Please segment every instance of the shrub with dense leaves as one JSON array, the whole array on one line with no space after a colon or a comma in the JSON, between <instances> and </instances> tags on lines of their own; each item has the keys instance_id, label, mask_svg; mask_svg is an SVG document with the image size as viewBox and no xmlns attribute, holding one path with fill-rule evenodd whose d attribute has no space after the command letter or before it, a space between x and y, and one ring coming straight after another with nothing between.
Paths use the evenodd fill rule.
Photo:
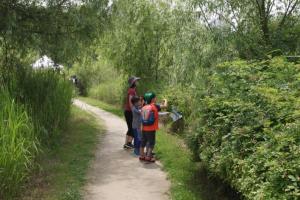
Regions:
<instances>
[{"instance_id":1,"label":"shrub with dense leaves","mask_svg":"<svg viewBox=\"0 0 300 200\"><path fill-rule=\"evenodd\" d=\"M193 114L196 119L193 123L195 132L189 135L191 147L195 153L207 166L211 171L221 177L232 185L248 199L300 199L300 78L300 65L287 62L282 58L278 57L270 60L251 62L242 61L228 62L217 66L210 78L211 87L208 95L202 99L200 104Z\"/></svg>"},{"instance_id":2,"label":"shrub with dense leaves","mask_svg":"<svg viewBox=\"0 0 300 200\"><path fill-rule=\"evenodd\" d=\"M190 106L193 105L197 103L193 93L193 88L189 87L181 86L177 85L167 88L169 89L163 90L162 94L160 94L162 98L166 98L168 100L168 104L169 104L168 110L171 111L173 107L177 109L186 117L190 116L192 112L193 108L193 107Z\"/></svg>"}]
</instances>

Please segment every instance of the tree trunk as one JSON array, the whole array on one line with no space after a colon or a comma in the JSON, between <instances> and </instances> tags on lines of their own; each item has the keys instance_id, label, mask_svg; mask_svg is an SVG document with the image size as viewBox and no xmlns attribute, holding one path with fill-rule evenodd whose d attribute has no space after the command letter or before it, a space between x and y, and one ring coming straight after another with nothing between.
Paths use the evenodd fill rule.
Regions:
<instances>
[{"instance_id":1,"label":"tree trunk","mask_svg":"<svg viewBox=\"0 0 300 200\"><path fill-rule=\"evenodd\" d=\"M264 41L266 45L270 45L269 25L269 17L268 12L266 6L266 1L264 0L256 0L260 21L259 19L260 25L260 26L263 36Z\"/></svg>"}]
</instances>

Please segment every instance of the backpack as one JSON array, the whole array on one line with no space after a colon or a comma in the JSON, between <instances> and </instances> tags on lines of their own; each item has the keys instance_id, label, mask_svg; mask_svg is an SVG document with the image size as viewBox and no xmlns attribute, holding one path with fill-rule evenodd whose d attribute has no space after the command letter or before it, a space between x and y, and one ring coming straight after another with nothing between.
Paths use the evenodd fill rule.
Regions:
<instances>
[{"instance_id":1,"label":"backpack","mask_svg":"<svg viewBox=\"0 0 300 200\"><path fill-rule=\"evenodd\" d=\"M155 122L155 115L151 105L147 105L143 107L142 110L142 122L144 126L149 126L154 124Z\"/></svg>"}]
</instances>

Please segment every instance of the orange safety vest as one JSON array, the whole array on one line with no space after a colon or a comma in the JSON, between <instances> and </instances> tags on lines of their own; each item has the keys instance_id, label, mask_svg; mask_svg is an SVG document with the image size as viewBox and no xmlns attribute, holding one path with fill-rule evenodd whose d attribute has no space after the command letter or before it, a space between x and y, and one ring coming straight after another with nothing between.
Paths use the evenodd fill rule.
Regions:
<instances>
[{"instance_id":1,"label":"orange safety vest","mask_svg":"<svg viewBox=\"0 0 300 200\"><path fill-rule=\"evenodd\" d=\"M143 131L155 131L159 129L158 123L159 121L159 116L157 106L156 108L155 104L152 104L144 106L143 110L144 109L148 109L154 112L155 121L154 124L150 125L143 125Z\"/></svg>"}]
</instances>

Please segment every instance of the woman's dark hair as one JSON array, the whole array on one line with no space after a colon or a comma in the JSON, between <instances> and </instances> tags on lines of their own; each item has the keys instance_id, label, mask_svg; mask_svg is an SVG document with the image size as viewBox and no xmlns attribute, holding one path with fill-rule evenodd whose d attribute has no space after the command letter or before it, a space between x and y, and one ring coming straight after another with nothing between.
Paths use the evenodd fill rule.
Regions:
<instances>
[{"instance_id":1,"label":"woman's dark hair","mask_svg":"<svg viewBox=\"0 0 300 200\"><path fill-rule=\"evenodd\" d=\"M136 96L134 96L133 98L132 96L131 102L133 105L140 101L140 97Z\"/></svg>"},{"instance_id":2,"label":"woman's dark hair","mask_svg":"<svg viewBox=\"0 0 300 200\"><path fill-rule=\"evenodd\" d=\"M135 88L136 87L136 83L135 82L129 87L131 88Z\"/></svg>"}]
</instances>

